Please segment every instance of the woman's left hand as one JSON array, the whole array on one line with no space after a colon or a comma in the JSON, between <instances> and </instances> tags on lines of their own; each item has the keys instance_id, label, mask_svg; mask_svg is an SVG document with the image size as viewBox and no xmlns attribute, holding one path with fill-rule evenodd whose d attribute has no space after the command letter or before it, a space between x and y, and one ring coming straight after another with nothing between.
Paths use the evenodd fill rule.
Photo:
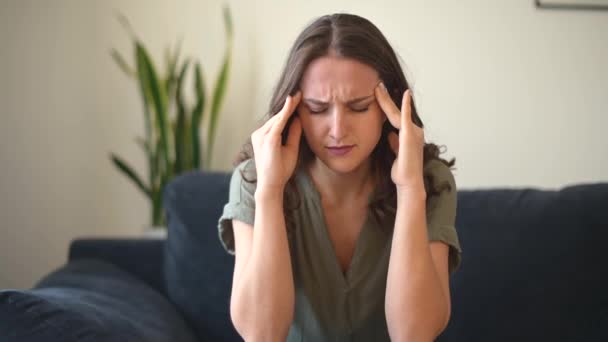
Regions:
<instances>
[{"instance_id":1,"label":"woman's left hand","mask_svg":"<svg viewBox=\"0 0 608 342\"><path fill-rule=\"evenodd\" d=\"M423 176L423 159L424 137L423 129L414 124L412 120L411 99L411 93L409 89L405 91L402 102L401 111L394 103L383 84L381 83L375 88L375 95L378 103L392 125L399 130L399 134L392 132L388 134L388 143L397 156L392 166L391 173L391 178L396 185L398 192L421 192L425 195Z\"/></svg>"}]
</instances>

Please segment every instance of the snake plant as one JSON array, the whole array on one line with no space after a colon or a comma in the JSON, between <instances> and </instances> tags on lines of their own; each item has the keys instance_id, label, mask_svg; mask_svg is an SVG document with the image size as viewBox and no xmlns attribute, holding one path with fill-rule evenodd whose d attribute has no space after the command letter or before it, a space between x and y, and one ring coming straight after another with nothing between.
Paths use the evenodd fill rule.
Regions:
<instances>
[{"instance_id":1,"label":"snake plant","mask_svg":"<svg viewBox=\"0 0 608 342\"><path fill-rule=\"evenodd\" d=\"M130 179L149 200L151 204L151 223L153 227L166 226L162 200L162 194L165 185L176 176L186 171L209 169L220 111L224 99L231 63L233 34L231 15L228 7L224 7L223 13L227 41L222 64L211 95L210 107L208 106L202 69L200 63L189 59L179 60L181 41L172 53L169 48L165 52L165 73L160 75L143 43L137 38L126 18L119 14L117 18L130 35L134 46L134 63L135 67L131 67L116 49L112 49L110 54L121 70L128 76L136 81L142 102L145 128L145 137L136 137L136 142L143 150L147 158L148 179L144 180L128 163L114 153L110 153L111 160L117 169ZM184 98L186 74L193 72L194 103L189 105ZM206 137L204 154L201 144L201 132L206 128Z\"/></svg>"}]
</instances>

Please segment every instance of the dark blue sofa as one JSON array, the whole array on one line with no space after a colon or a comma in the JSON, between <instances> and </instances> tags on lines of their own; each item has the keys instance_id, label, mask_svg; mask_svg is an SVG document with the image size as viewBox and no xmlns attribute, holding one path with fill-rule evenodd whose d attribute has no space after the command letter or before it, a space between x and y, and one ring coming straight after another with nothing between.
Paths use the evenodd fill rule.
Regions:
<instances>
[{"instance_id":1,"label":"dark blue sofa","mask_svg":"<svg viewBox=\"0 0 608 342\"><path fill-rule=\"evenodd\" d=\"M67 263L46 276L30 290L5 289L0 291L0 342L107 341L240 341L229 319L228 308L234 259L221 249L217 234L217 220L227 197L230 174L192 172L175 178L165 190L164 201L169 227L168 240L80 238L71 243ZM608 257L605 246L608 241L608 183L570 185L558 190L508 189L459 190L457 227L463 250L463 266L451 277L452 317L449 326L437 341L608 341Z\"/></svg>"}]
</instances>

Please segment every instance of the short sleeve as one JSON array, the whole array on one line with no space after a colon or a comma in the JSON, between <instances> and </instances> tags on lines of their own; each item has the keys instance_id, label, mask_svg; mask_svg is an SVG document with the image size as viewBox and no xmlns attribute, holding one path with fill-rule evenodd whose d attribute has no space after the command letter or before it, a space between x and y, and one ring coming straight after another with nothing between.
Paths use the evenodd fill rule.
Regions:
<instances>
[{"instance_id":1,"label":"short sleeve","mask_svg":"<svg viewBox=\"0 0 608 342\"><path fill-rule=\"evenodd\" d=\"M443 189L440 194L429 197L427 205L427 221L429 241L441 241L445 243L449 246L449 271L450 275L456 271L460 265L461 261L461 248L455 225L456 220L457 198L457 190L454 177L449 167L440 161L434 160L424 167L434 175L434 186L441 188L442 184L448 182L452 189Z\"/></svg>"},{"instance_id":2,"label":"short sleeve","mask_svg":"<svg viewBox=\"0 0 608 342\"><path fill-rule=\"evenodd\" d=\"M255 204L254 196L256 185L256 181L255 165L253 159L248 159L237 166L234 170L231 177L229 189L229 198L228 202L224 207L223 212L218 222L218 232L220 241L224 249L231 255L235 255L234 234L232 220L236 219L253 226L254 222ZM254 180L250 182L243 178L243 173L248 180Z\"/></svg>"}]
</instances>

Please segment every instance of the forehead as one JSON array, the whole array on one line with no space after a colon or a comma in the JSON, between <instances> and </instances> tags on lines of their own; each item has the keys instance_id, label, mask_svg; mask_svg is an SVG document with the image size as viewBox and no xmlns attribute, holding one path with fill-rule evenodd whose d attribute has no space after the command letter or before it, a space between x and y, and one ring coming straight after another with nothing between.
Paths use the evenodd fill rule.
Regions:
<instances>
[{"instance_id":1,"label":"forehead","mask_svg":"<svg viewBox=\"0 0 608 342\"><path fill-rule=\"evenodd\" d=\"M334 56L325 56L316 59L311 62L304 72L300 87L304 95L321 99L338 99L346 101L353 97L370 95L379 81L378 72L370 66L353 59Z\"/></svg>"}]
</instances>

